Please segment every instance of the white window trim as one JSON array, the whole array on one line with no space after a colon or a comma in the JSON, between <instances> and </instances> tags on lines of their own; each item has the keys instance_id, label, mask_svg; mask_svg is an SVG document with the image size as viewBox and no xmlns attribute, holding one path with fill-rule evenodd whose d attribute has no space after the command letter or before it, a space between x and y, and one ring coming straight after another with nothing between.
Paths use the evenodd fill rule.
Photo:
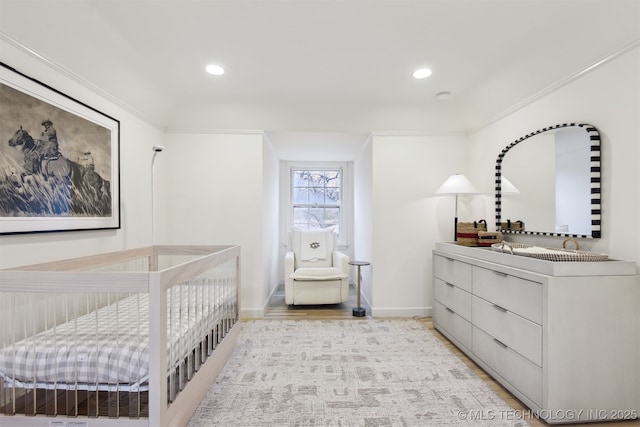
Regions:
<instances>
[{"instance_id":1,"label":"white window trim","mask_svg":"<svg viewBox=\"0 0 640 427\"><path fill-rule=\"evenodd\" d=\"M351 239L353 203L353 167L351 162L328 162L288 161L283 163L281 178L281 212L285 213L284 218L283 231L283 241L286 246L287 232L293 228L293 218L291 206L292 188L291 178L293 169L336 169L338 168L342 170L342 198L340 228L341 232L339 237L338 244L341 249L347 248L350 244Z\"/></svg>"}]
</instances>

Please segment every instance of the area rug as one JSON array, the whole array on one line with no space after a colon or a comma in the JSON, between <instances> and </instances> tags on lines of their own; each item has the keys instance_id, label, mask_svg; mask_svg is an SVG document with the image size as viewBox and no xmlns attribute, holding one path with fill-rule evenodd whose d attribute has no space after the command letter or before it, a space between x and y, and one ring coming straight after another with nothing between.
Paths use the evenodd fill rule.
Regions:
<instances>
[{"instance_id":1,"label":"area rug","mask_svg":"<svg viewBox=\"0 0 640 427\"><path fill-rule=\"evenodd\" d=\"M217 426L263 427L296 426L332 426L403 427L463 425L486 426L527 426L526 422L513 416L514 411L424 326L416 319L397 320L259 320L242 322L237 348L188 423L190 427Z\"/></svg>"}]
</instances>

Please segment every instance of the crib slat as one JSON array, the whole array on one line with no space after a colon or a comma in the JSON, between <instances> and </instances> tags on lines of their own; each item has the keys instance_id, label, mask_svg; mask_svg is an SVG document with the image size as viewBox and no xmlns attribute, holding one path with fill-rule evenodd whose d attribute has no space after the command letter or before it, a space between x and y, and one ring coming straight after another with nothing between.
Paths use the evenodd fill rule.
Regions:
<instances>
[{"instance_id":1,"label":"crib slat","mask_svg":"<svg viewBox=\"0 0 640 427\"><path fill-rule=\"evenodd\" d=\"M172 341L169 346L168 353L168 401L173 402L177 394L176 379L176 375L174 363L175 357L175 346ZM176 333L175 329L177 322L176 316L177 316L176 310L174 306L177 289L176 285L168 290L167 301L167 316L168 320L167 333L168 337L174 337Z\"/></svg>"},{"instance_id":2,"label":"crib slat","mask_svg":"<svg viewBox=\"0 0 640 427\"><path fill-rule=\"evenodd\" d=\"M15 313L15 293L4 293L0 292L0 295L5 304L10 301L10 306L2 308L10 312L10 317L0 324L2 340L0 343L3 348L9 348L13 346L14 341L13 337ZM11 405L12 400L11 395L15 392L15 388L6 386L4 381L0 381L0 413L7 415L12 414Z\"/></svg>"},{"instance_id":3,"label":"crib slat","mask_svg":"<svg viewBox=\"0 0 640 427\"><path fill-rule=\"evenodd\" d=\"M185 285L186 291L186 311L187 313L184 326L188 331L189 338L184 343L185 345L182 351L188 351L188 357L187 355L185 378L187 382L191 380L195 369L194 354L194 349L189 349L187 346L194 342L195 342L194 337L195 332L193 328L195 323L193 318L196 314L194 311L194 305L195 297L193 294L194 290L193 283L193 279Z\"/></svg>"},{"instance_id":4,"label":"crib slat","mask_svg":"<svg viewBox=\"0 0 640 427\"><path fill-rule=\"evenodd\" d=\"M108 416L110 418L119 418L119 386L117 379L110 381L108 393L107 394ZM118 349L118 335L117 331L119 326L118 321L119 313L117 301L115 302L109 301L109 305L114 304L115 308L115 313L114 318L109 319L114 325L115 334L109 334L108 340L110 340ZM117 363L117 359L111 354L109 357L109 365Z\"/></svg>"},{"instance_id":5,"label":"crib slat","mask_svg":"<svg viewBox=\"0 0 640 427\"><path fill-rule=\"evenodd\" d=\"M6 407L8 402L6 394L8 393L8 389L5 385L5 381L0 381L0 413L5 414L6 414Z\"/></svg>"},{"instance_id":6,"label":"crib slat","mask_svg":"<svg viewBox=\"0 0 640 427\"><path fill-rule=\"evenodd\" d=\"M128 406L128 417L132 419L136 419L140 418L141 403L140 402L140 392L139 391L135 392L128 392L129 397Z\"/></svg>"},{"instance_id":7,"label":"crib slat","mask_svg":"<svg viewBox=\"0 0 640 427\"><path fill-rule=\"evenodd\" d=\"M119 392L116 385L115 391L110 389L107 393L107 413L109 418L119 418Z\"/></svg>"},{"instance_id":8,"label":"crib slat","mask_svg":"<svg viewBox=\"0 0 640 427\"><path fill-rule=\"evenodd\" d=\"M77 354L79 345L78 338L78 317L79 313L78 304L78 294L70 294L71 300L68 308L69 312L67 317L69 322L73 322L73 330L70 332L73 337L69 337L70 349L76 356L73 360L71 369L73 381L70 382L66 400L67 407L66 411L67 417L78 417L78 363L79 363Z\"/></svg>"},{"instance_id":9,"label":"crib slat","mask_svg":"<svg viewBox=\"0 0 640 427\"><path fill-rule=\"evenodd\" d=\"M36 376L34 371L30 380L32 388L25 395L24 404L25 402L25 415L35 415L37 407L36 396L35 389L36 391ZM34 316L27 316L24 320L25 327L24 336L28 337L31 351L36 353L35 349L37 342L35 338L36 330ZM26 296L26 306L32 307L36 305L35 299L35 295L31 294Z\"/></svg>"},{"instance_id":10,"label":"crib slat","mask_svg":"<svg viewBox=\"0 0 640 427\"><path fill-rule=\"evenodd\" d=\"M67 417L77 417L78 413L77 408L78 410L78 395L76 389L72 388L72 389L66 391L65 401L66 405L66 413Z\"/></svg>"},{"instance_id":11,"label":"crib slat","mask_svg":"<svg viewBox=\"0 0 640 427\"><path fill-rule=\"evenodd\" d=\"M11 387L6 387L4 381L0 381L0 413L7 415L13 415L12 405L11 403L15 400L11 398L11 394L16 390Z\"/></svg>"},{"instance_id":12,"label":"crib slat","mask_svg":"<svg viewBox=\"0 0 640 427\"><path fill-rule=\"evenodd\" d=\"M90 332L94 333L92 337L86 336L93 343L93 347L97 353L99 348L98 335L98 329L100 325L98 316L99 302L104 296L101 294L94 294L90 295L87 295L87 313L93 313L92 331L87 331L88 336ZM99 409L100 397L98 389L98 380L96 375L95 382L92 383L91 378L87 378L88 389L87 392L86 405L87 409L86 412L88 418L95 418L99 417ZM90 372L91 366L89 357L87 357L86 366L87 371ZM91 389L92 384L95 388L95 390Z\"/></svg>"},{"instance_id":13,"label":"crib slat","mask_svg":"<svg viewBox=\"0 0 640 427\"><path fill-rule=\"evenodd\" d=\"M135 297L136 301L135 309L132 304L128 305L130 311L129 314L129 318L133 320L133 322L136 326L135 336L134 338L139 344L137 351L141 353L145 350L142 347L142 336L140 328L142 322L140 314L142 309L141 306L140 295L137 293ZM136 419L140 417L140 393L139 388L137 390L128 392L129 401L127 406L128 410L127 411L129 418ZM140 359L138 358L136 363L136 371L140 371ZM130 380L129 389L131 390L135 385Z\"/></svg>"},{"instance_id":14,"label":"crib slat","mask_svg":"<svg viewBox=\"0 0 640 427\"><path fill-rule=\"evenodd\" d=\"M44 329L48 330L54 327L55 323L56 309L55 302L56 304L56 294L47 294L44 306ZM44 392L45 409L44 410L46 415L51 416L57 415L55 403L56 397L55 391L50 388L46 388ZM54 348L56 344L52 338L51 340L47 337L44 341L43 346ZM54 363L54 361L50 361L48 356L44 364Z\"/></svg>"}]
</instances>

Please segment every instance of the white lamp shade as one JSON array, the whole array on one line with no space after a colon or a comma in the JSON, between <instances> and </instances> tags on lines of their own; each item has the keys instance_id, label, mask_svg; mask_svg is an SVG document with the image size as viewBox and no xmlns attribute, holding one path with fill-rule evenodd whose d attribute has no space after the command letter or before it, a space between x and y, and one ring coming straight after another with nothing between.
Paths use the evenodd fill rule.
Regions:
<instances>
[{"instance_id":1,"label":"white lamp shade","mask_svg":"<svg viewBox=\"0 0 640 427\"><path fill-rule=\"evenodd\" d=\"M477 190L469 180L463 175L459 174L451 175L438 189L436 194L449 195L474 194L478 194Z\"/></svg>"},{"instance_id":2,"label":"white lamp shade","mask_svg":"<svg viewBox=\"0 0 640 427\"><path fill-rule=\"evenodd\" d=\"M503 174L501 177L501 194L519 194L520 192Z\"/></svg>"}]
</instances>

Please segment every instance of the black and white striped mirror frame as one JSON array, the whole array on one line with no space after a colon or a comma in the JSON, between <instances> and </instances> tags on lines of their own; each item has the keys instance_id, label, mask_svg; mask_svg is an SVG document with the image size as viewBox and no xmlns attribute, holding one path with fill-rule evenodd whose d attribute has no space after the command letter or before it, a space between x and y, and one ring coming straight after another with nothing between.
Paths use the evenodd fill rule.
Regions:
<instances>
[{"instance_id":1,"label":"black and white striped mirror frame","mask_svg":"<svg viewBox=\"0 0 640 427\"><path fill-rule=\"evenodd\" d=\"M591 206L591 235L574 234L554 232L536 231L507 231L509 233L528 234L550 236L566 236L578 238L601 238L601 154L600 150L601 140L598 130L593 126L588 124L574 123L564 123L540 129L534 132L528 134L514 141L505 147L497 157L495 172L495 204L496 226L497 231L504 231L506 230L500 230L502 201L501 176L503 158L511 148L531 137L550 130L569 127L579 127L584 129L588 134L590 141L590 184Z\"/></svg>"}]
</instances>

